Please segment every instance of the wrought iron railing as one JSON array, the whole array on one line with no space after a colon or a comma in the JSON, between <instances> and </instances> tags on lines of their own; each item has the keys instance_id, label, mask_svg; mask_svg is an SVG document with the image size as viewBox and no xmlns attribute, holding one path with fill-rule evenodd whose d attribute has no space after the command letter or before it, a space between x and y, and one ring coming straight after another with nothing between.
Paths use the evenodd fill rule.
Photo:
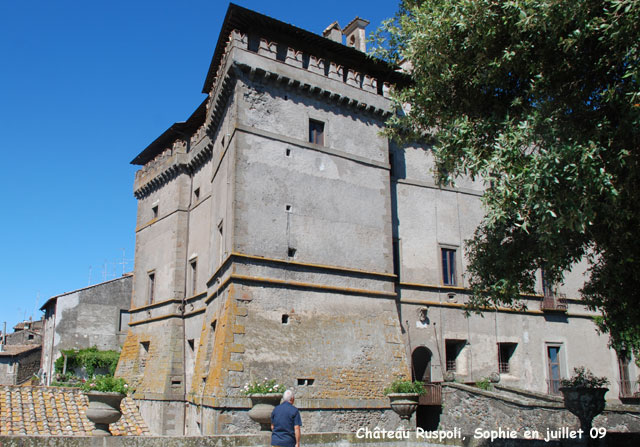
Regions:
<instances>
[{"instance_id":1,"label":"wrought iron railing","mask_svg":"<svg viewBox=\"0 0 640 447\"><path fill-rule=\"evenodd\" d=\"M438 383L428 383L424 385L427 392L419 397L419 405L442 405L442 400L441 385Z\"/></svg>"},{"instance_id":2,"label":"wrought iron railing","mask_svg":"<svg viewBox=\"0 0 640 447\"><path fill-rule=\"evenodd\" d=\"M618 381L619 385L619 398L640 398L640 389L638 385L638 381L626 380Z\"/></svg>"},{"instance_id":3,"label":"wrought iron railing","mask_svg":"<svg viewBox=\"0 0 640 447\"><path fill-rule=\"evenodd\" d=\"M546 311L566 312L568 307L566 298L566 294L555 294L549 291L545 291L543 299L541 303L541 310Z\"/></svg>"},{"instance_id":4,"label":"wrought iron railing","mask_svg":"<svg viewBox=\"0 0 640 447\"><path fill-rule=\"evenodd\" d=\"M549 379L547 380L548 390L548 394L560 394L561 380L559 379Z\"/></svg>"},{"instance_id":5,"label":"wrought iron railing","mask_svg":"<svg viewBox=\"0 0 640 447\"><path fill-rule=\"evenodd\" d=\"M510 367L508 362L499 362L499 373L503 373L508 374L510 371Z\"/></svg>"},{"instance_id":6,"label":"wrought iron railing","mask_svg":"<svg viewBox=\"0 0 640 447\"><path fill-rule=\"evenodd\" d=\"M446 371L450 371L455 372L456 370L456 361L454 360L447 360L446 363Z\"/></svg>"}]
</instances>

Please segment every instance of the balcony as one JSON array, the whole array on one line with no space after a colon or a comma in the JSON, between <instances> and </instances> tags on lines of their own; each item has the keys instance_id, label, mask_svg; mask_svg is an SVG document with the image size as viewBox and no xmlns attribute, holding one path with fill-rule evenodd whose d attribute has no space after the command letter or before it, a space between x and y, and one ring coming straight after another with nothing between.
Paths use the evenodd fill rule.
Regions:
<instances>
[{"instance_id":1,"label":"balcony","mask_svg":"<svg viewBox=\"0 0 640 447\"><path fill-rule=\"evenodd\" d=\"M419 405L435 405L437 406L442 404L442 400L441 385L438 383L428 383L423 386L427 392L419 397Z\"/></svg>"},{"instance_id":2,"label":"balcony","mask_svg":"<svg viewBox=\"0 0 640 447\"><path fill-rule=\"evenodd\" d=\"M545 290L544 296L540 307L542 311L547 312L559 312L566 313L568 305L567 306L566 294L557 294L557 295L550 291Z\"/></svg>"}]
</instances>

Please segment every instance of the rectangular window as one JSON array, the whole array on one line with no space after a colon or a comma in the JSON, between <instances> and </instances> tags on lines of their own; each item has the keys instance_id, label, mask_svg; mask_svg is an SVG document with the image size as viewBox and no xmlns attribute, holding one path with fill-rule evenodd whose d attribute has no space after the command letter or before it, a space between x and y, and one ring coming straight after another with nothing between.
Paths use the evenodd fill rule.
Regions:
<instances>
[{"instance_id":1,"label":"rectangular window","mask_svg":"<svg viewBox=\"0 0 640 447\"><path fill-rule=\"evenodd\" d=\"M224 259L224 227L223 220L220 220L219 224L218 225L218 231L219 253L219 262L221 265Z\"/></svg>"},{"instance_id":2,"label":"rectangular window","mask_svg":"<svg viewBox=\"0 0 640 447\"><path fill-rule=\"evenodd\" d=\"M200 196L200 188L196 188L194 191L194 198L196 202L199 200Z\"/></svg>"},{"instance_id":3,"label":"rectangular window","mask_svg":"<svg viewBox=\"0 0 640 447\"><path fill-rule=\"evenodd\" d=\"M154 219L158 217L158 205L154 205L152 208L152 218L154 218Z\"/></svg>"},{"instance_id":4,"label":"rectangular window","mask_svg":"<svg viewBox=\"0 0 640 447\"><path fill-rule=\"evenodd\" d=\"M324 145L324 124L323 122L310 119L309 122L309 142L320 145Z\"/></svg>"},{"instance_id":5,"label":"rectangular window","mask_svg":"<svg viewBox=\"0 0 640 447\"><path fill-rule=\"evenodd\" d=\"M197 259L194 259L189 262L190 269L189 267L189 277L190 291L189 289L190 296L194 296L196 294L197 288Z\"/></svg>"},{"instance_id":6,"label":"rectangular window","mask_svg":"<svg viewBox=\"0 0 640 447\"><path fill-rule=\"evenodd\" d=\"M155 272L153 271L148 273L148 304L152 304L154 302L155 296Z\"/></svg>"},{"instance_id":7,"label":"rectangular window","mask_svg":"<svg viewBox=\"0 0 640 447\"><path fill-rule=\"evenodd\" d=\"M554 294L553 293L553 287L548 278L544 268L542 269L541 270L541 278L543 294L546 299L552 299Z\"/></svg>"},{"instance_id":8,"label":"rectangular window","mask_svg":"<svg viewBox=\"0 0 640 447\"><path fill-rule=\"evenodd\" d=\"M627 351L622 351L617 353L620 382L620 389L619 396L623 398L629 397L633 397L635 389L634 383L630 379L629 367L630 361L630 357Z\"/></svg>"},{"instance_id":9,"label":"rectangular window","mask_svg":"<svg viewBox=\"0 0 640 447\"><path fill-rule=\"evenodd\" d=\"M127 310L123 310L121 309L119 313L120 313L119 323L118 328L118 332L121 332L126 331L128 324L130 320L130 315L128 311Z\"/></svg>"},{"instance_id":10,"label":"rectangular window","mask_svg":"<svg viewBox=\"0 0 640 447\"><path fill-rule=\"evenodd\" d=\"M445 340L446 371L456 372L458 369L457 360L459 355L466 343L466 340Z\"/></svg>"},{"instance_id":11,"label":"rectangular window","mask_svg":"<svg viewBox=\"0 0 640 447\"><path fill-rule=\"evenodd\" d=\"M547 347L548 379L548 390L550 394L559 394L561 375L561 361L560 357L561 353L561 345L552 345Z\"/></svg>"},{"instance_id":12,"label":"rectangular window","mask_svg":"<svg viewBox=\"0 0 640 447\"><path fill-rule=\"evenodd\" d=\"M510 360L516 348L517 344L515 343L498 343L498 360L499 372L506 374L510 373Z\"/></svg>"},{"instance_id":13,"label":"rectangular window","mask_svg":"<svg viewBox=\"0 0 640 447\"><path fill-rule=\"evenodd\" d=\"M140 343L139 356L139 372L140 374L144 373L145 368L149 353L150 346L150 342L149 341L145 341Z\"/></svg>"},{"instance_id":14,"label":"rectangular window","mask_svg":"<svg viewBox=\"0 0 640 447\"><path fill-rule=\"evenodd\" d=\"M441 248L442 267L443 281L443 285L456 285L456 249Z\"/></svg>"}]
</instances>

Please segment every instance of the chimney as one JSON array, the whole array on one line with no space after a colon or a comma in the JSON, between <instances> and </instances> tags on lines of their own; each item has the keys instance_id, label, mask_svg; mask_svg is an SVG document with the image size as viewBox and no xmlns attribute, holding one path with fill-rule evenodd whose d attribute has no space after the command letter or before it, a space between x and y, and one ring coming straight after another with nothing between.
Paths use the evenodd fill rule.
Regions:
<instances>
[{"instance_id":1,"label":"chimney","mask_svg":"<svg viewBox=\"0 0 640 447\"><path fill-rule=\"evenodd\" d=\"M352 47L362 52L366 52L366 39L365 28L370 22L364 19L357 17L346 26L342 32L346 37L346 44L348 47Z\"/></svg>"},{"instance_id":2,"label":"chimney","mask_svg":"<svg viewBox=\"0 0 640 447\"><path fill-rule=\"evenodd\" d=\"M342 43L342 31L337 21L335 21L327 27L322 33L325 38L332 40L339 43Z\"/></svg>"},{"instance_id":3,"label":"chimney","mask_svg":"<svg viewBox=\"0 0 640 447\"><path fill-rule=\"evenodd\" d=\"M1 340L0 345L0 352L4 351L4 346L6 342L6 322L4 322L4 326L3 328Z\"/></svg>"}]
</instances>

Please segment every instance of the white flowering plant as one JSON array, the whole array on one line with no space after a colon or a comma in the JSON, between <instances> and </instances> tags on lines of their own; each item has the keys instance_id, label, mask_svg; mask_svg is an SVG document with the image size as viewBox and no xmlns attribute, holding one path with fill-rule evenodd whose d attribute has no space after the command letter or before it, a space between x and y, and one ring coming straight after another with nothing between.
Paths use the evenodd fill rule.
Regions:
<instances>
[{"instance_id":1,"label":"white flowering plant","mask_svg":"<svg viewBox=\"0 0 640 447\"><path fill-rule=\"evenodd\" d=\"M104 375L98 375L87 380L81 385L81 389L86 392L91 392L95 391L100 392L110 392L119 393L123 395L131 394L134 390L130 387L123 378L116 378L112 376Z\"/></svg>"},{"instance_id":2,"label":"white flowering plant","mask_svg":"<svg viewBox=\"0 0 640 447\"><path fill-rule=\"evenodd\" d=\"M242 391L244 395L259 394L283 394L286 388L283 385L277 384L276 379L271 379L265 378L261 381L253 381L249 383L246 383Z\"/></svg>"}]
</instances>

